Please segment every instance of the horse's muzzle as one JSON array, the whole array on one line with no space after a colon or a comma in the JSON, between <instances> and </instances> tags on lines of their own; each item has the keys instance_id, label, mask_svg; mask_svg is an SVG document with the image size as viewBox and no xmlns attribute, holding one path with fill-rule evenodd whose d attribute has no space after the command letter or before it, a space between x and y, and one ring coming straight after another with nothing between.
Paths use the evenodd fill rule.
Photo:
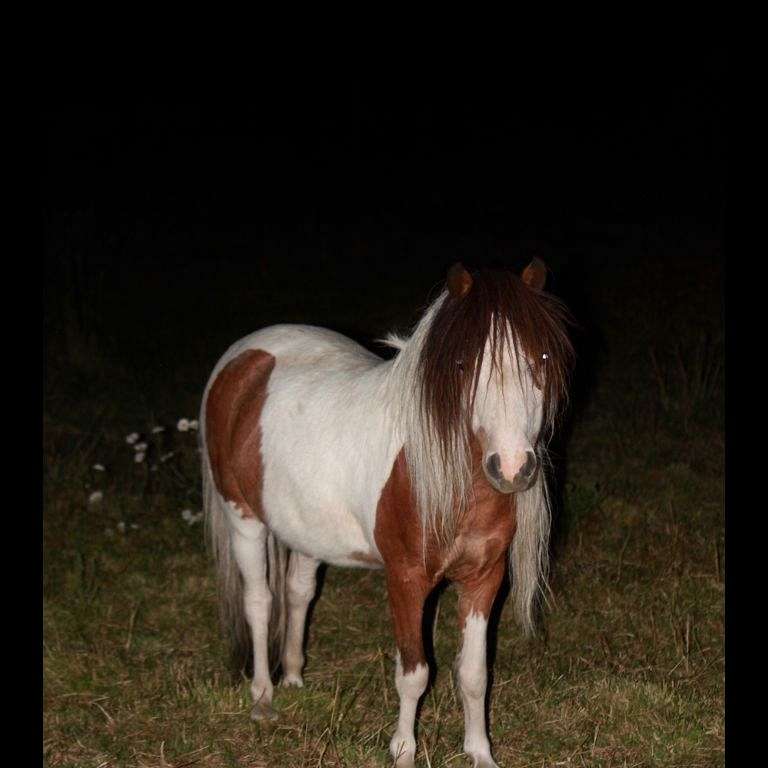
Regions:
<instances>
[{"instance_id":1,"label":"horse's muzzle","mask_svg":"<svg viewBox=\"0 0 768 768\"><path fill-rule=\"evenodd\" d=\"M533 482L538 468L538 464L535 453L528 449L525 462L511 481L505 477L501 469L501 460L498 453L491 454L485 462L484 467L487 478L493 487L500 492L508 494L527 490Z\"/></svg>"}]
</instances>

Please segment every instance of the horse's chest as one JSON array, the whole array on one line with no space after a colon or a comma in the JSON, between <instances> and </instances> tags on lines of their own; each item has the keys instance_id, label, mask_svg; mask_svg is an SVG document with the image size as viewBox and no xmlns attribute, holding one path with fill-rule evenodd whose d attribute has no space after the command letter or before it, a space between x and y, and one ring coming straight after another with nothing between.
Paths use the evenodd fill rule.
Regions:
<instances>
[{"instance_id":1,"label":"horse's chest","mask_svg":"<svg viewBox=\"0 0 768 768\"><path fill-rule=\"evenodd\" d=\"M475 503L457 523L455 536L449 545L441 544L431 533L424 537L418 514L412 503L408 474L403 451L396 459L392 472L382 492L376 515L375 540L387 568L402 571L422 571L426 562L426 579L435 583L444 577L461 581L480 576L506 556L516 528L515 508L511 499L493 491L479 474L476 479L474 493Z\"/></svg>"},{"instance_id":2,"label":"horse's chest","mask_svg":"<svg viewBox=\"0 0 768 768\"><path fill-rule=\"evenodd\" d=\"M480 576L492 568L502 559L506 558L514 533L514 519L502 519L487 528L474 529L470 528L458 534L453 544L443 555L438 572L440 576L463 582Z\"/></svg>"}]
</instances>

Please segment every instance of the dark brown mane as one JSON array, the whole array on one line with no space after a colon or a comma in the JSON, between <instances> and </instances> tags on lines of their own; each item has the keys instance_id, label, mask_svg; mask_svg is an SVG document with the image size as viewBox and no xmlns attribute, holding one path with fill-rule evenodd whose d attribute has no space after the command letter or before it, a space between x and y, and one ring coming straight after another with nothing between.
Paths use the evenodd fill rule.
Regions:
<instances>
[{"instance_id":1,"label":"dark brown mane","mask_svg":"<svg viewBox=\"0 0 768 768\"><path fill-rule=\"evenodd\" d=\"M421 353L421 407L436 431L442 449L446 452L456 443L454 439L459 431L468 428L467 420L476 392L485 345L489 341L493 364L497 369L505 349L515 354L521 365L530 364L534 382L543 391L544 424L551 429L561 405L567 397L567 379L575 356L565 329L571 318L564 305L552 296L529 287L514 273L498 270L479 270L472 273L471 289L463 298L448 294L434 317Z\"/></svg>"}]
</instances>

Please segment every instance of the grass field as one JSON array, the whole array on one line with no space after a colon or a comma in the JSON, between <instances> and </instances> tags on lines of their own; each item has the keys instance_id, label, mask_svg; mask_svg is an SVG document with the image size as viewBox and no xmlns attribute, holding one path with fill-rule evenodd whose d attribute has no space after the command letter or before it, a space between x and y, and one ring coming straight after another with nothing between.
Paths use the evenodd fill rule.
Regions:
<instances>
[{"instance_id":1,"label":"grass field","mask_svg":"<svg viewBox=\"0 0 768 768\"><path fill-rule=\"evenodd\" d=\"M247 684L231 681L216 620L215 587L200 524L182 513L201 509L196 432L176 429L179 418L195 419L207 373L230 342L261 325L289 321L326 325L366 341L413 322L441 273L429 266L411 266L404 247L397 262L378 257L373 248L358 268L341 268L308 252L303 268L280 269L280 254L217 268L213 260L190 260L149 281L150 267L123 268L85 286L86 315L77 322L65 290L48 301L44 421L44 757L47 766L286 766L385 766L397 712L392 641L382 572L327 569L312 611L304 689L277 690L275 702L282 718L270 727L250 722ZM718 766L724 764L724 565L722 325L720 265L702 245L643 259L625 250L586 260L561 258L554 275L582 326L576 334L580 352L571 415L555 447L560 477L552 584L555 601L537 638L524 640L505 604L500 611L490 701L490 736L499 766ZM461 749L464 718L449 675L457 644L454 592L448 588L440 600L433 646L438 675L422 703L417 736L420 766L468 766ZM125 437L134 431L147 446L141 463Z\"/></svg>"}]
</instances>

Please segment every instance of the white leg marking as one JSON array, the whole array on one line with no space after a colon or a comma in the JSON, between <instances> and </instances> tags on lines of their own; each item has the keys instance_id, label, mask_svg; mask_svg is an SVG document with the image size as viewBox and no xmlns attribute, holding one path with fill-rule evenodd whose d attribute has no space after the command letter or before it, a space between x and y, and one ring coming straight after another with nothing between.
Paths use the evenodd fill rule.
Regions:
<instances>
[{"instance_id":1,"label":"white leg marking","mask_svg":"<svg viewBox=\"0 0 768 768\"><path fill-rule=\"evenodd\" d=\"M457 660L457 677L463 704L465 719L465 731L464 750L473 760L473 768L498 768L491 755L485 720L485 698L487 683L486 647L487 621L481 614L471 613L467 617L463 631L463 645Z\"/></svg>"},{"instance_id":2,"label":"white leg marking","mask_svg":"<svg viewBox=\"0 0 768 768\"><path fill-rule=\"evenodd\" d=\"M286 585L286 592L288 615L286 641L282 661L283 673L282 685L303 687L302 670L304 664L303 643L307 611L316 589L316 572L319 562L314 559L296 552L291 552L289 560Z\"/></svg>"},{"instance_id":3,"label":"white leg marking","mask_svg":"<svg viewBox=\"0 0 768 768\"><path fill-rule=\"evenodd\" d=\"M428 678L428 667L424 664L419 663L413 670L407 673L403 672L399 651L396 655L396 686L400 701L399 719L396 731L390 743L390 751L396 762L397 768L411 768L414 764L416 745L414 730L416 713L418 702L427 686Z\"/></svg>"},{"instance_id":4,"label":"white leg marking","mask_svg":"<svg viewBox=\"0 0 768 768\"><path fill-rule=\"evenodd\" d=\"M259 520L235 518L236 507L230 519L234 523L232 533L232 546L234 555L243 577L244 587L244 612L252 633L254 660L254 672L251 688L253 702L252 719L272 719L276 716L271 707L273 687L270 677L268 654L268 628L271 610L272 596L267 581L266 543L267 529Z\"/></svg>"}]
</instances>

